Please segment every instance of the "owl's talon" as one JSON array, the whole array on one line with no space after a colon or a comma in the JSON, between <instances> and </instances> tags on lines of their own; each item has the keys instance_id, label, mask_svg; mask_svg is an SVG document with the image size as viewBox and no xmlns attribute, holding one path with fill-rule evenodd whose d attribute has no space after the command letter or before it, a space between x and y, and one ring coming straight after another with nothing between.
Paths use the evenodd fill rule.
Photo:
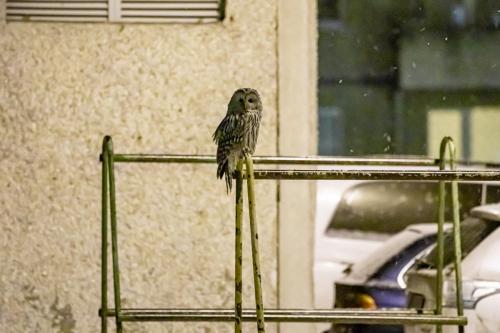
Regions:
<instances>
[{"instance_id":1,"label":"owl's talon","mask_svg":"<svg viewBox=\"0 0 500 333\"><path fill-rule=\"evenodd\" d=\"M243 156L246 158L248 158L251 154L250 148L246 147L244 149L243 147L242 153L243 151Z\"/></svg>"}]
</instances>

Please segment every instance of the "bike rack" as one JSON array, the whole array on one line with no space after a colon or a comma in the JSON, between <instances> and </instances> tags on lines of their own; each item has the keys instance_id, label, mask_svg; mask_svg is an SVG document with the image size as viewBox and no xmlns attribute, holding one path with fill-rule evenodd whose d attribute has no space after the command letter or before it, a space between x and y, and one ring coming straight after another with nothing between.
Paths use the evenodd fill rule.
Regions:
<instances>
[{"instance_id":1,"label":"bike rack","mask_svg":"<svg viewBox=\"0 0 500 333\"><path fill-rule=\"evenodd\" d=\"M253 157L254 164L288 165L333 165L364 166L373 165L384 166L439 167L439 170L351 170L347 169L331 170L296 170L290 169L268 170L258 169L253 172L254 178L258 180L339 180L352 179L375 180L415 180L440 181L438 232L438 259L436 300L442 300L443 237L445 182L452 182L452 199L454 218L455 260L457 303L457 316L442 315L441 301L437 302L436 310L373 310L351 309L315 310L305 309L266 309L265 319L270 322L315 322L381 324L435 324L439 331L442 325L458 325L461 330L468 320L463 314L463 308L461 300L461 259L457 181L500 181L500 171L490 170L456 171L454 162L455 151L452 139L446 136L441 142L440 159L420 158L405 159L385 158L344 158L322 157ZM101 333L107 333L108 317L115 317L117 332L122 333L124 322L178 321L191 322L220 322L257 321L256 309L243 310L231 309L174 309L121 308L120 279L118 252L114 163L215 163L215 157L204 155L137 154L114 154L111 136L106 136L103 141L102 153L100 157L102 164L102 210L101 301L99 315L101 319ZM114 298L114 308L108 307L107 291L108 259L108 212L110 219L112 266ZM240 181L250 175L236 172L235 177ZM444 159L447 148L450 155L449 160ZM448 160L451 170L444 170Z\"/></svg>"}]
</instances>

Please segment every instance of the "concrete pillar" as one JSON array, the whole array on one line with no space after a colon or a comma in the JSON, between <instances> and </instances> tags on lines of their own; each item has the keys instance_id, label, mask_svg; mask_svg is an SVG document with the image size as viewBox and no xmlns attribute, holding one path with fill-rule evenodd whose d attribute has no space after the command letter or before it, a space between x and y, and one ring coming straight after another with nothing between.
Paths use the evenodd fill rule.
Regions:
<instances>
[{"instance_id":1,"label":"concrete pillar","mask_svg":"<svg viewBox=\"0 0 500 333\"><path fill-rule=\"evenodd\" d=\"M316 89L317 74L316 35L316 0L279 0L278 35L279 68L278 72L279 122L278 155L309 155L315 153L317 144L316 120L317 116ZM302 181L281 181L279 185L279 220L278 240L279 244L278 259L278 302L280 308L313 308L313 278L312 274L313 258L313 242L315 195L315 187L312 182ZM312 324L280 324L280 331L289 333L298 332L312 332L314 328Z\"/></svg>"}]
</instances>

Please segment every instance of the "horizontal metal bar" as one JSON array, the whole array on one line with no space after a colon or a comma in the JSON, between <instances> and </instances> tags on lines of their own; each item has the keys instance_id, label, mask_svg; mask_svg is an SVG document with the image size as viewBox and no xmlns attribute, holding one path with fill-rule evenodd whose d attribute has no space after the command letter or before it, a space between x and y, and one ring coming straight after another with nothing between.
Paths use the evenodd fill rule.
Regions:
<instances>
[{"instance_id":1,"label":"horizontal metal bar","mask_svg":"<svg viewBox=\"0 0 500 333\"><path fill-rule=\"evenodd\" d=\"M435 312L431 309L419 309L383 308L376 310L367 310L359 308L336 308L334 309L266 309L266 312L277 314L291 314L291 313L299 315L324 314L329 314L333 313L338 314L345 314L350 315L358 313L369 314L389 313L395 315L407 315L418 314L431 315ZM202 315L213 314L220 315L233 314L235 309L219 309L197 308L122 308L122 313L129 313L133 312L142 313L160 313L172 315L182 315L186 314L195 315L195 314ZM242 311L248 315L255 314L255 310L249 309L243 309ZM115 308L108 308L108 312L110 311L114 314ZM112 314L108 314L108 316L115 316ZM101 310L99 310L99 315L101 315Z\"/></svg>"},{"instance_id":2,"label":"horizontal metal bar","mask_svg":"<svg viewBox=\"0 0 500 333\"><path fill-rule=\"evenodd\" d=\"M427 158L362 158L340 157L322 157L318 156L306 157L282 156L278 157L272 156L255 156L253 159L254 163L263 164L271 164L324 165L389 165L402 166L406 165L411 166L435 166L439 165L439 160ZM170 154L115 154L113 157L114 162L158 163L216 163L215 155L192 155Z\"/></svg>"},{"instance_id":3,"label":"horizontal metal bar","mask_svg":"<svg viewBox=\"0 0 500 333\"><path fill-rule=\"evenodd\" d=\"M420 180L435 181L439 180L450 181L454 180L469 181L500 181L500 171L486 170L488 171L439 171L417 170L396 171L380 170L255 170L255 179L265 179L270 180L274 179L291 180L361 180Z\"/></svg>"},{"instance_id":4,"label":"horizontal metal bar","mask_svg":"<svg viewBox=\"0 0 500 333\"><path fill-rule=\"evenodd\" d=\"M266 321L273 322L318 322L341 323L398 324L431 324L454 325L467 325L467 317L436 315L428 311L420 313L414 310L380 310L374 311L358 309L344 310L346 309L322 310L282 310L270 309L266 311ZM122 321L178 321L229 322L234 321L234 309L213 310L209 309L122 309L119 316ZM243 310L243 321L256 321L256 314L255 310ZM107 316L111 317L115 315L115 309L108 309Z\"/></svg>"}]
</instances>

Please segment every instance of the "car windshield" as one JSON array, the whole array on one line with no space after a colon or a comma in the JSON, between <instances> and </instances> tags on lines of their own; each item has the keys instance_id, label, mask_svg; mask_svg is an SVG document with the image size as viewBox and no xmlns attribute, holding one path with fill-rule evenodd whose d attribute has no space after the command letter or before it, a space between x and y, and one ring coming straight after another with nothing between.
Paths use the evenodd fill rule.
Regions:
<instances>
[{"instance_id":1,"label":"car windshield","mask_svg":"<svg viewBox=\"0 0 500 333\"><path fill-rule=\"evenodd\" d=\"M466 257L476 246L494 230L498 227L498 223L471 217L469 217L461 223L461 227L462 259ZM444 266L445 266L451 263L453 259L454 247L454 242L452 230L450 229L445 232L444 241ZM436 268L436 256L437 248L435 245L432 250L418 261L418 266L421 268L425 267L432 268Z\"/></svg>"},{"instance_id":2,"label":"car windshield","mask_svg":"<svg viewBox=\"0 0 500 333\"><path fill-rule=\"evenodd\" d=\"M435 222L437 214L438 182L419 182L405 181L399 182L377 181L358 184L345 191L330 222L326 231L326 235L332 235L336 232L347 230L392 234L400 231L410 224ZM459 183L460 211L465 212L478 205L482 204L481 200L485 198L485 203L500 202L500 186L487 186L475 183ZM447 195L447 200L445 216L446 221L451 221L452 216L450 195ZM487 190L484 194L483 187ZM461 219L465 218L463 213Z\"/></svg>"}]
</instances>

